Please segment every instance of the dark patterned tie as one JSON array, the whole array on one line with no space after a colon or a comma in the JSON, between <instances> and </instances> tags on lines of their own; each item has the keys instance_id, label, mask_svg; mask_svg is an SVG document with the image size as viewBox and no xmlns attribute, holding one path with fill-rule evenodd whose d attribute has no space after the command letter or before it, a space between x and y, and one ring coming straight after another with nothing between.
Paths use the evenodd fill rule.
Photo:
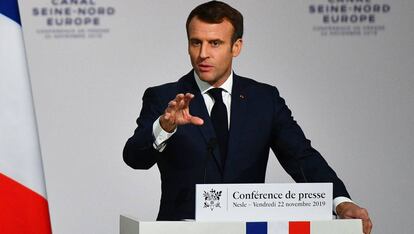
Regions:
<instances>
[{"instance_id":1,"label":"dark patterned tie","mask_svg":"<svg viewBox=\"0 0 414 234\"><path fill-rule=\"evenodd\" d=\"M219 88L213 88L207 92L212 96L215 101L211 111L211 116L212 123L214 127L218 143L220 151L222 166L224 167L225 162L227 157L228 135L229 135L228 128L228 124L227 109L224 103L223 104L222 93L223 89Z\"/></svg>"}]
</instances>

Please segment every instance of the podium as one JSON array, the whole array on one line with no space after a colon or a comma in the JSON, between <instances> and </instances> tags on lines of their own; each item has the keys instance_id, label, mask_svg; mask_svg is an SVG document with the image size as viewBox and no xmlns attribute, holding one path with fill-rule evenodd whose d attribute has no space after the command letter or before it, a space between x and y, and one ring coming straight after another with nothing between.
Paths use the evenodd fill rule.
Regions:
<instances>
[{"instance_id":1,"label":"podium","mask_svg":"<svg viewBox=\"0 0 414 234\"><path fill-rule=\"evenodd\" d=\"M279 221L257 222L209 222L187 221L169 221L147 222L140 222L130 217L122 215L120 217L120 234L176 234L212 234L210 233L219 234L363 234L362 227L362 221L358 219L319 221L311 221L297 222Z\"/></svg>"}]
</instances>

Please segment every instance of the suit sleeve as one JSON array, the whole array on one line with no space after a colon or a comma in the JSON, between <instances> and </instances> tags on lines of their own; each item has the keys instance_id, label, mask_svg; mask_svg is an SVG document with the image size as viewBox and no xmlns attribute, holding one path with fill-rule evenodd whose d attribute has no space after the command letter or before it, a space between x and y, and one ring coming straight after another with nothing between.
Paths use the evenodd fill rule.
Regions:
<instances>
[{"instance_id":1,"label":"suit sleeve","mask_svg":"<svg viewBox=\"0 0 414 234\"><path fill-rule=\"evenodd\" d=\"M296 182L333 182L333 197L335 198L341 196L350 198L343 182L339 179L334 171L323 158L320 153L311 146L311 142L305 136L300 127L294 119L291 112L285 103L284 99L280 97L276 87L274 90L274 108L273 127L272 131L273 135L272 149L276 155L283 168L287 171Z\"/></svg>"},{"instance_id":2,"label":"suit sleeve","mask_svg":"<svg viewBox=\"0 0 414 234\"><path fill-rule=\"evenodd\" d=\"M142 101L143 100L142 108L139 116L136 122L138 126L135 130L133 136L129 138L124 147L123 154L123 159L126 164L135 169L148 169L152 167L156 162L156 157L159 152L154 149L153 145L154 139L152 127L155 120L161 115L163 111L156 94L153 88L150 88L145 91Z\"/></svg>"}]
</instances>

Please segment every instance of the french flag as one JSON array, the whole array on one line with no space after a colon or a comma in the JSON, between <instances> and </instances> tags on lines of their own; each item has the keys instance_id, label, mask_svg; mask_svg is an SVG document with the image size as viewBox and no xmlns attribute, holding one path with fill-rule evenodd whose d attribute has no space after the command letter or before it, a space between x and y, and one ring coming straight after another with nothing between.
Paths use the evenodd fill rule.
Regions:
<instances>
[{"instance_id":1,"label":"french flag","mask_svg":"<svg viewBox=\"0 0 414 234\"><path fill-rule=\"evenodd\" d=\"M47 234L51 233L51 228L44 179L36 122L24 47L21 24L18 8L17 0L0 0L0 128L0 233L15 234Z\"/></svg>"},{"instance_id":2,"label":"french flag","mask_svg":"<svg viewBox=\"0 0 414 234\"><path fill-rule=\"evenodd\" d=\"M246 225L246 234L271 234L275 233L294 234L311 234L311 222L309 221L292 221L288 222L247 222Z\"/></svg>"}]
</instances>

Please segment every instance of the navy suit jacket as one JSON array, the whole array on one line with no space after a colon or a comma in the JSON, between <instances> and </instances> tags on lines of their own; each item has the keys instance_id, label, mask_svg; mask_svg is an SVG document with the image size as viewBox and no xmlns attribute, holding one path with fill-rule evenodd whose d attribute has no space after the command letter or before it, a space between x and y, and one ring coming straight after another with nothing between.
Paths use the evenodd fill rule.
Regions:
<instances>
[{"instance_id":1,"label":"navy suit jacket","mask_svg":"<svg viewBox=\"0 0 414 234\"><path fill-rule=\"evenodd\" d=\"M204 100L191 71L176 82L150 88L144 92L142 109L137 121L138 126L133 135L126 143L123 153L123 160L134 169L149 169L156 163L161 174L162 190L160 207L157 220L169 220L192 219L195 215L195 185L202 183L263 183L270 149L272 149L283 167L296 182L333 182L334 197L342 196L349 197L344 185L320 154L312 147L310 141L306 139L301 129L293 118L288 108L275 87L238 76L234 74L231 101L231 110L227 161L223 168L218 147L214 142L215 134ZM176 133L168 139L166 148L160 153L153 148L154 137L152 131L153 123L164 111L168 104L179 93L191 93L195 95L194 99L190 102L190 113L203 119L205 123L201 126L187 125L179 126Z\"/></svg>"}]
</instances>

